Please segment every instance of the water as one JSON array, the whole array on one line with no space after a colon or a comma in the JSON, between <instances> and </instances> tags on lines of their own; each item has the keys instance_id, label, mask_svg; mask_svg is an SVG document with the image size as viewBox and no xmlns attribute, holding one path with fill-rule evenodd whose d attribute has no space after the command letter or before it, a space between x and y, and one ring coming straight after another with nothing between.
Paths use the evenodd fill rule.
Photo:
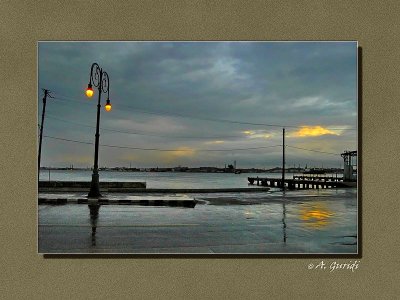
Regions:
<instances>
[{"instance_id":1,"label":"water","mask_svg":"<svg viewBox=\"0 0 400 300\"><path fill-rule=\"evenodd\" d=\"M129 172L107 171L99 171L100 181L119 181L123 182L130 181L146 182L148 188L242 188L249 187L247 177L266 177L281 178L281 173L244 173L240 174L224 173L199 173L177 172ZM91 181L92 171L86 170L50 170L50 181ZM40 180L49 181L49 171L41 170L40 175ZM293 175L302 175L300 174L286 174L286 178L292 178Z\"/></svg>"},{"instance_id":2,"label":"water","mask_svg":"<svg viewBox=\"0 0 400 300\"><path fill-rule=\"evenodd\" d=\"M39 205L39 252L44 253L198 253L202 254L223 253L272 253L276 254L307 253L358 253L358 218L357 189L345 189L301 190L283 192L273 188L270 192L198 194L184 194L200 201L194 208L159 207L128 205L111 205L93 206L72 204L64 205ZM104 181L145 181L148 188L199 188L248 187L247 177L280 177L280 174L241 174L195 173L100 172L100 178ZM90 181L91 171L51 171L51 180L61 180ZM127 195L109 194L110 197L130 197ZM41 171L41 180L46 180L46 171Z\"/></svg>"}]
</instances>

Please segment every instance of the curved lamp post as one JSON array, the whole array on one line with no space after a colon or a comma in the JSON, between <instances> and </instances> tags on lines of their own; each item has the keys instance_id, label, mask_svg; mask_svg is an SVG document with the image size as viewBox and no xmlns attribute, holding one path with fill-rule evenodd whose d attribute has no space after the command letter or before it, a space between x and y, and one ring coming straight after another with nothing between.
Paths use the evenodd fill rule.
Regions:
<instances>
[{"instance_id":1,"label":"curved lamp post","mask_svg":"<svg viewBox=\"0 0 400 300\"><path fill-rule=\"evenodd\" d=\"M86 94L89 98L93 96L94 92L92 86L97 87L99 93L98 97L97 114L97 118L95 140L95 151L93 172L92 176L91 187L89 192L88 197L99 197L101 196L99 188L98 157L99 145L99 133L100 113L100 109L101 105L100 102L102 93L107 93L107 98L105 108L106 112L111 110L111 104L109 98L109 77L107 73L101 69L97 63L92 63L88 87L86 90Z\"/></svg>"}]
</instances>

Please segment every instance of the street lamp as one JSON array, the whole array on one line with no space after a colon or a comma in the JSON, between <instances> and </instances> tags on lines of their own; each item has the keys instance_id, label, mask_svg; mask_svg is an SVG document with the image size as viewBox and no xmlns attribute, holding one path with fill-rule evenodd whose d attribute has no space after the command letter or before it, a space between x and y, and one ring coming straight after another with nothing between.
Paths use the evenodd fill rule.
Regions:
<instances>
[{"instance_id":1,"label":"street lamp","mask_svg":"<svg viewBox=\"0 0 400 300\"><path fill-rule=\"evenodd\" d=\"M110 103L110 101L108 98L106 102L105 109L106 111L110 111L112 107Z\"/></svg>"},{"instance_id":2,"label":"street lamp","mask_svg":"<svg viewBox=\"0 0 400 300\"><path fill-rule=\"evenodd\" d=\"M97 109L97 118L95 140L95 149L94 164L91 185L88 197L99 197L101 196L99 188L98 157L99 143L99 131L100 115L100 111L101 103L100 105L101 96L102 92L107 93L107 98L105 108L106 112L111 110L111 104L109 98L109 77L107 73L101 69L97 63L92 63L91 70L89 80L88 88L86 90L86 94L89 98L93 96L94 92L92 86L97 87L99 92Z\"/></svg>"}]
</instances>

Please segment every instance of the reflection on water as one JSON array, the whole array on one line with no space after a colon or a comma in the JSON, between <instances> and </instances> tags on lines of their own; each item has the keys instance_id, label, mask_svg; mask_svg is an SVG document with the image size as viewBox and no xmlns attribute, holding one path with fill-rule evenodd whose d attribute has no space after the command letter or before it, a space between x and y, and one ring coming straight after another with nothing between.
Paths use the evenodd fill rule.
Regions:
<instances>
[{"instance_id":1,"label":"reflection on water","mask_svg":"<svg viewBox=\"0 0 400 300\"><path fill-rule=\"evenodd\" d=\"M324 203L320 202L315 202L311 204L302 204L300 211L300 219L305 223L303 223L306 227L318 229L326 226L330 223L330 219L334 214Z\"/></svg>"},{"instance_id":2,"label":"reflection on water","mask_svg":"<svg viewBox=\"0 0 400 300\"><path fill-rule=\"evenodd\" d=\"M100 204L95 203L93 204L88 204L88 205L90 212L90 222L92 231L91 236L91 238L92 246L96 246L96 231L98 218L100 206Z\"/></svg>"}]
</instances>

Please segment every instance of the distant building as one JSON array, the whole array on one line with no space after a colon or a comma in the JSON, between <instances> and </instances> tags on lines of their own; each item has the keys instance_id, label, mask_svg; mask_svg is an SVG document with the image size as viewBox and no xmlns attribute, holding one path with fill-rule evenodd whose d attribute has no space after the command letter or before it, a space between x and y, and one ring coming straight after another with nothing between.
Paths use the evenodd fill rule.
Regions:
<instances>
[{"instance_id":1,"label":"distant building","mask_svg":"<svg viewBox=\"0 0 400 300\"><path fill-rule=\"evenodd\" d=\"M357 151L344 151L341 155L344 160L343 180L346 181L356 181L357 179Z\"/></svg>"},{"instance_id":2,"label":"distant building","mask_svg":"<svg viewBox=\"0 0 400 300\"><path fill-rule=\"evenodd\" d=\"M190 168L186 167L183 167L180 166L172 168L172 171L177 172L185 172Z\"/></svg>"}]
</instances>

